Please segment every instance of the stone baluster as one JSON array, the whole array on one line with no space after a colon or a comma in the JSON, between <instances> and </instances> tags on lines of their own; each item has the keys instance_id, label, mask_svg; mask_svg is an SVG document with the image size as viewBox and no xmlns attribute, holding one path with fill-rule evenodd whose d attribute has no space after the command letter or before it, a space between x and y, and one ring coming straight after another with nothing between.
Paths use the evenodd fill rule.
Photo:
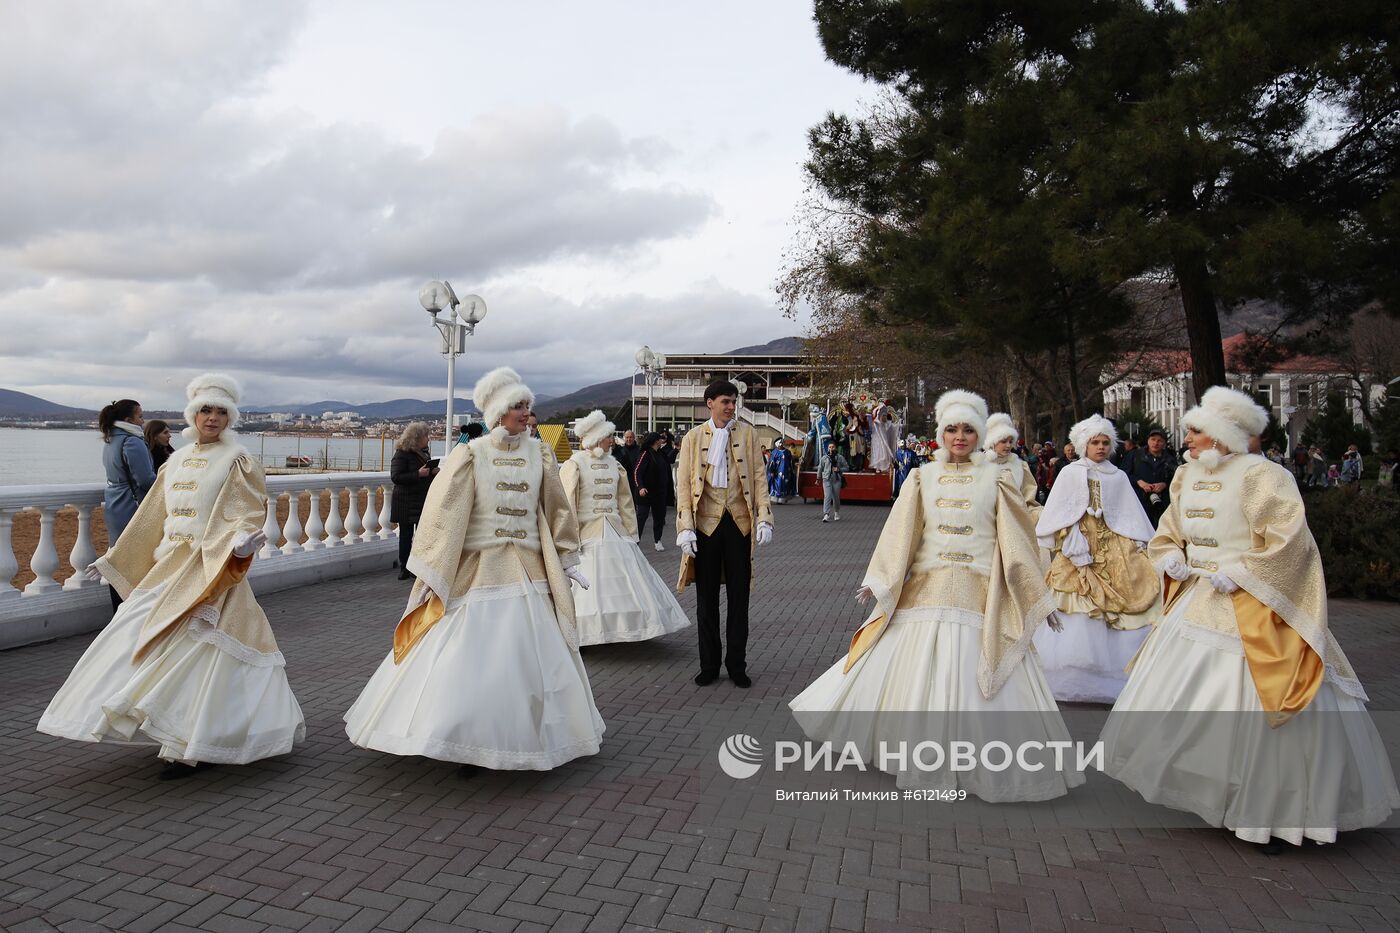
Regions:
<instances>
[{"instance_id":1,"label":"stone baluster","mask_svg":"<svg viewBox=\"0 0 1400 933\"><path fill-rule=\"evenodd\" d=\"M13 516L11 512L0 509L0 601L10 598L17 598L20 594L19 590L15 589L11 582L18 572L19 566L13 548L11 535Z\"/></svg>"},{"instance_id":2,"label":"stone baluster","mask_svg":"<svg viewBox=\"0 0 1400 933\"><path fill-rule=\"evenodd\" d=\"M64 584L64 590L73 590L92 587L99 585L85 577L83 570L96 559L96 553L91 538L91 513L93 505L77 505L78 519L77 537L68 558L74 572Z\"/></svg>"},{"instance_id":3,"label":"stone baluster","mask_svg":"<svg viewBox=\"0 0 1400 933\"><path fill-rule=\"evenodd\" d=\"M360 540L368 542L376 539L379 526L378 510L375 504L375 496L378 488L374 486L365 486L366 500L364 515L364 532Z\"/></svg>"},{"instance_id":4,"label":"stone baluster","mask_svg":"<svg viewBox=\"0 0 1400 933\"><path fill-rule=\"evenodd\" d=\"M288 516L282 527L282 534L285 540L280 553L289 554L302 550L301 540L303 531L299 513L301 495L301 491L293 491L288 493Z\"/></svg>"},{"instance_id":5,"label":"stone baluster","mask_svg":"<svg viewBox=\"0 0 1400 933\"><path fill-rule=\"evenodd\" d=\"M350 486L346 488L348 500L348 505L346 521L346 531L344 539L345 544L352 544L359 540L364 530L359 507L359 487Z\"/></svg>"},{"instance_id":6,"label":"stone baluster","mask_svg":"<svg viewBox=\"0 0 1400 933\"><path fill-rule=\"evenodd\" d=\"M343 545L344 526L340 514L339 490L333 487L330 491L330 501L329 512L325 525L326 535L325 546L329 548Z\"/></svg>"},{"instance_id":7,"label":"stone baluster","mask_svg":"<svg viewBox=\"0 0 1400 933\"><path fill-rule=\"evenodd\" d=\"M392 485L383 485L381 489L382 504L379 515L379 538L385 539L395 536L395 530L391 528L391 505Z\"/></svg>"},{"instance_id":8,"label":"stone baluster","mask_svg":"<svg viewBox=\"0 0 1400 933\"><path fill-rule=\"evenodd\" d=\"M30 563L31 570L35 573L35 579L26 586L23 592L27 595L36 595L60 589L60 585L52 576L61 564L54 542L54 508L38 508L40 516L40 538Z\"/></svg>"},{"instance_id":9,"label":"stone baluster","mask_svg":"<svg viewBox=\"0 0 1400 933\"><path fill-rule=\"evenodd\" d=\"M302 548L307 551L314 551L323 547L324 543L322 539L325 529L320 512L321 504L321 490L312 488L309 492L309 514L305 528L306 540Z\"/></svg>"},{"instance_id":10,"label":"stone baluster","mask_svg":"<svg viewBox=\"0 0 1400 933\"><path fill-rule=\"evenodd\" d=\"M277 544L280 534L276 516L277 504L280 497L280 493L272 493L267 497L266 516L265 523L262 530L267 537L267 542L259 552L259 558L266 559L277 554L279 550Z\"/></svg>"}]
</instances>

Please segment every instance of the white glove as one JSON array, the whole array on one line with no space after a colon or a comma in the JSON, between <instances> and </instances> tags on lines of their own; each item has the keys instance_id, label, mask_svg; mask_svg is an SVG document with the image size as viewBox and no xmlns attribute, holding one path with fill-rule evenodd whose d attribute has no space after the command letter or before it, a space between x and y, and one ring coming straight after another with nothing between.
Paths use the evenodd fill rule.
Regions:
<instances>
[{"instance_id":1,"label":"white glove","mask_svg":"<svg viewBox=\"0 0 1400 933\"><path fill-rule=\"evenodd\" d=\"M863 604L869 601L873 596L872 590L867 586L861 586L856 592L855 597L856 601Z\"/></svg>"},{"instance_id":2,"label":"white glove","mask_svg":"<svg viewBox=\"0 0 1400 933\"><path fill-rule=\"evenodd\" d=\"M95 562L85 567L81 572L84 578L95 583L103 583L104 579Z\"/></svg>"},{"instance_id":3,"label":"white glove","mask_svg":"<svg viewBox=\"0 0 1400 933\"><path fill-rule=\"evenodd\" d=\"M1173 556L1167 559L1163 565L1162 570L1169 577L1179 582L1185 580L1191 576L1191 570L1179 557Z\"/></svg>"},{"instance_id":4,"label":"white glove","mask_svg":"<svg viewBox=\"0 0 1400 933\"><path fill-rule=\"evenodd\" d=\"M1222 594L1229 595L1237 591L1239 587L1228 575L1222 572L1213 572L1209 578L1210 583L1216 591Z\"/></svg>"},{"instance_id":5,"label":"white glove","mask_svg":"<svg viewBox=\"0 0 1400 933\"><path fill-rule=\"evenodd\" d=\"M685 530L678 533L676 541L677 546L681 548L684 554L692 559L696 557L697 553L697 543L698 539L696 533L692 530Z\"/></svg>"},{"instance_id":6,"label":"white glove","mask_svg":"<svg viewBox=\"0 0 1400 933\"><path fill-rule=\"evenodd\" d=\"M252 533L244 532L234 539L232 550L235 557L240 558L250 557L267 544L268 536L260 529Z\"/></svg>"},{"instance_id":7,"label":"white glove","mask_svg":"<svg viewBox=\"0 0 1400 933\"><path fill-rule=\"evenodd\" d=\"M766 522L762 522L758 526L756 534L756 543L761 546L769 544L772 539L772 525Z\"/></svg>"},{"instance_id":8,"label":"white glove","mask_svg":"<svg viewBox=\"0 0 1400 933\"><path fill-rule=\"evenodd\" d=\"M579 584L582 589L586 590L590 588L590 583L586 577L577 566L569 567L564 570L565 575L573 581Z\"/></svg>"},{"instance_id":9,"label":"white glove","mask_svg":"<svg viewBox=\"0 0 1400 933\"><path fill-rule=\"evenodd\" d=\"M1086 566L1093 563L1093 559L1088 542L1077 523L1070 527L1062 543L1061 552L1075 567Z\"/></svg>"}]
</instances>

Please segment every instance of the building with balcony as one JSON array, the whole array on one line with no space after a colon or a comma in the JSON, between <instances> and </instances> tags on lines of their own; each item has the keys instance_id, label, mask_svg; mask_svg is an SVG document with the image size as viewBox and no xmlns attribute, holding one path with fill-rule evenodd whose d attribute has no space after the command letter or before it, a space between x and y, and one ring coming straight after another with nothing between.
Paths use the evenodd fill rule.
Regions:
<instances>
[{"instance_id":1,"label":"building with balcony","mask_svg":"<svg viewBox=\"0 0 1400 933\"><path fill-rule=\"evenodd\" d=\"M641 435L653 424L656 430L666 428L680 434L710 417L703 398L706 385L719 378L744 383L739 416L756 427L765 446L780 436L795 440L806 435L808 418L806 406L814 391L813 369L800 353L724 354L666 354L665 364L649 384L645 374L634 375L631 394L632 428Z\"/></svg>"}]
</instances>

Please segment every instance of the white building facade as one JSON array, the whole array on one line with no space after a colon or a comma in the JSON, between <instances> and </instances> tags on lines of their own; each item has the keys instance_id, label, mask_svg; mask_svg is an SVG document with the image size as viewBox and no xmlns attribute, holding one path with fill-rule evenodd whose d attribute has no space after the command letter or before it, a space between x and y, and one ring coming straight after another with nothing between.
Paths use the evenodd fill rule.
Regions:
<instances>
[{"instance_id":1,"label":"white building facade","mask_svg":"<svg viewBox=\"0 0 1400 933\"><path fill-rule=\"evenodd\" d=\"M1269 371L1258 376L1234 371L1248 336L1240 334L1223 341L1229 386L1254 394L1286 431L1290 451L1297 444L1308 421L1324 409L1329 392L1341 392L1358 426L1363 421L1354 381L1334 362L1323 358L1299 356L1277 364ZM1184 441L1183 414L1196 402L1189 353L1182 351L1163 355L1155 368L1162 374L1121 381L1104 389L1104 415L1113 418L1130 409L1142 410L1165 428L1176 445ZM1384 402L1384 386L1372 388L1372 405Z\"/></svg>"}]
</instances>

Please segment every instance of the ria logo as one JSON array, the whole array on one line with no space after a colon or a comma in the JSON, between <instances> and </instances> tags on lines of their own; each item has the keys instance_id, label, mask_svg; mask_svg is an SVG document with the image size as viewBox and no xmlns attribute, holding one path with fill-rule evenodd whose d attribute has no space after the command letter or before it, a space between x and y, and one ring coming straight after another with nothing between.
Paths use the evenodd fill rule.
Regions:
<instances>
[{"instance_id":1,"label":"ria logo","mask_svg":"<svg viewBox=\"0 0 1400 933\"><path fill-rule=\"evenodd\" d=\"M718 759L721 767L725 774L734 779L746 779L755 775L760 769L763 757L761 744L754 738L746 734L735 734L726 739L718 753Z\"/></svg>"}]
</instances>

